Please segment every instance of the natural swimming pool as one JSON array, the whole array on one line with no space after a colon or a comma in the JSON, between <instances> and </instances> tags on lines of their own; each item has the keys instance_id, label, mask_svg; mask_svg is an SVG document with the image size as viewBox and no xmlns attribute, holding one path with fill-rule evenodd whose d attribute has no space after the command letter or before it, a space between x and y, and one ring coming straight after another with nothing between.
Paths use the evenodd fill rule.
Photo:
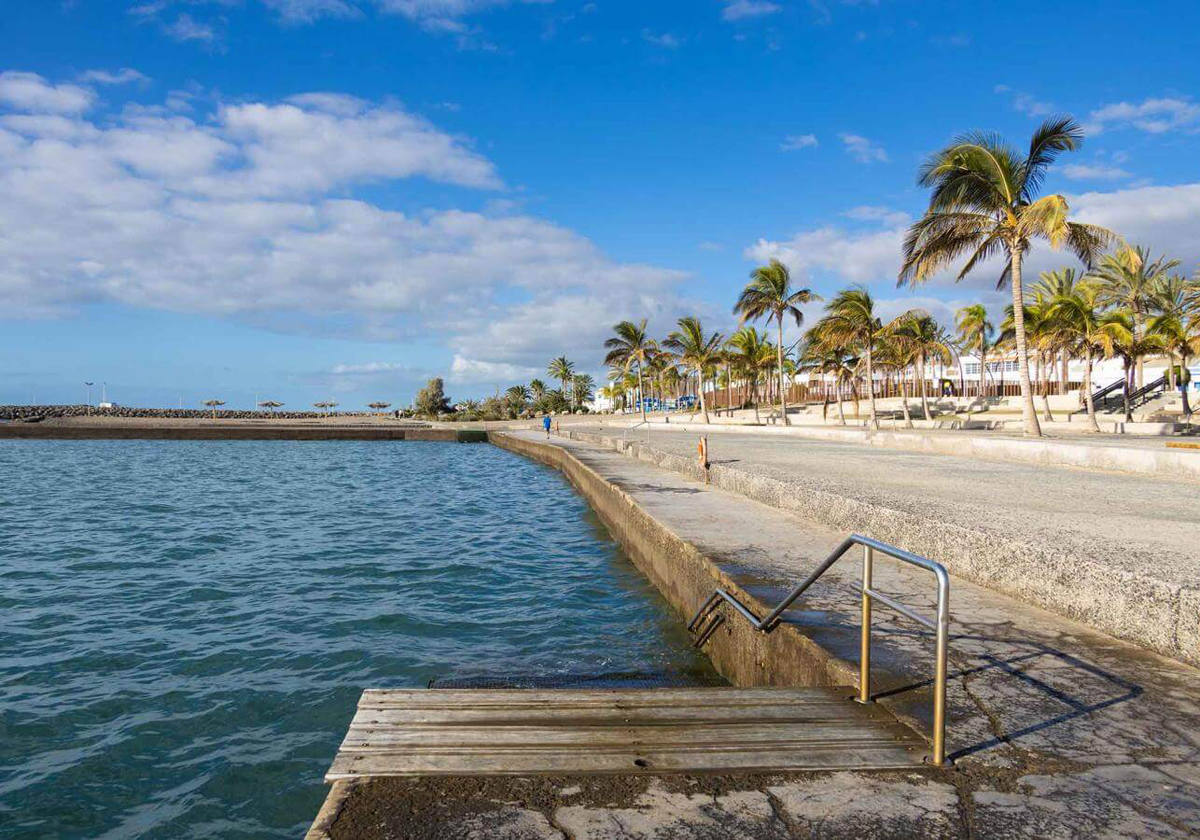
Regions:
<instances>
[{"instance_id":1,"label":"natural swimming pool","mask_svg":"<svg viewBox=\"0 0 1200 840\"><path fill-rule=\"evenodd\" d=\"M680 621L621 552L585 504L555 471L487 445L364 442L0 441L0 626L0 834L6 837L297 837L307 826L326 792L321 781L364 687L423 686L433 678L657 672L702 682L714 677L707 660L691 649Z\"/></svg>"}]
</instances>

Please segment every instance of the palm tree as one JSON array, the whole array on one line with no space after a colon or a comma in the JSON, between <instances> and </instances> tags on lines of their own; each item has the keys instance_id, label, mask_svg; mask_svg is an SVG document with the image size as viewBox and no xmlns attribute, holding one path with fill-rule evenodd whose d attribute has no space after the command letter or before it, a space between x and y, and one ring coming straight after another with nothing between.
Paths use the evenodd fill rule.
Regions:
<instances>
[{"instance_id":1,"label":"palm tree","mask_svg":"<svg viewBox=\"0 0 1200 840\"><path fill-rule=\"evenodd\" d=\"M1139 342L1145 339L1147 314L1152 309L1155 298L1161 294L1161 286L1171 271L1179 265L1179 261L1162 258L1152 260L1148 249L1138 246L1125 246L1106 256L1091 274L1100 281L1101 301L1107 304L1127 309L1131 315L1134 338ZM1135 359L1136 369L1136 387L1141 388L1144 383L1144 365L1142 355Z\"/></svg>"},{"instance_id":2,"label":"palm tree","mask_svg":"<svg viewBox=\"0 0 1200 840\"><path fill-rule=\"evenodd\" d=\"M574 376L574 365L563 355L552 360L548 365L547 374L552 378L556 379L562 383L562 393L564 398L568 398L570 384Z\"/></svg>"},{"instance_id":3,"label":"palm tree","mask_svg":"<svg viewBox=\"0 0 1200 840\"><path fill-rule=\"evenodd\" d=\"M529 390L532 401L537 402L541 400L545 395L547 391L546 385L542 380L535 378L530 381Z\"/></svg>"},{"instance_id":4,"label":"palm tree","mask_svg":"<svg viewBox=\"0 0 1200 840\"><path fill-rule=\"evenodd\" d=\"M926 215L911 226L904 243L904 260L898 278L900 285L920 283L965 255L970 255L956 277L960 280L986 259L1000 254L1006 260L997 285L1011 284L1014 329L1026 435L1040 436L1041 432L1033 401L1025 334L1022 261L1035 239L1045 240L1054 248L1066 245L1088 268L1115 235L1105 228L1068 221L1068 200L1058 193L1037 198L1047 170L1062 152L1080 148L1083 133L1078 123L1070 117L1057 117L1044 122L1033 134L1027 154L1022 155L996 135L978 132L964 136L930 157L920 170L919 185L933 189Z\"/></svg>"},{"instance_id":5,"label":"palm tree","mask_svg":"<svg viewBox=\"0 0 1200 840\"><path fill-rule=\"evenodd\" d=\"M932 316L924 312L916 311L908 315L899 317L892 340L906 350L916 364L923 415L924 419L930 419L926 380L926 364L931 360L939 360L946 364L951 362L954 355L950 345L949 337Z\"/></svg>"},{"instance_id":6,"label":"palm tree","mask_svg":"<svg viewBox=\"0 0 1200 840\"><path fill-rule=\"evenodd\" d=\"M1054 300L1072 295L1081 279L1074 268L1067 267L1058 270L1042 272L1039 281L1033 288L1035 299L1044 305L1051 306ZM1069 369L1069 354L1062 342L1056 342L1059 365L1059 384L1058 393L1064 396L1067 392Z\"/></svg>"},{"instance_id":7,"label":"palm tree","mask_svg":"<svg viewBox=\"0 0 1200 840\"><path fill-rule=\"evenodd\" d=\"M900 320L908 316L902 316L885 326L876 314L873 299L866 287L858 286L840 291L826 306L826 314L818 325L819 333L828 340L862 351L870 411L869 424L872 429L879 429L875 398L873 354L879 340L893 331Z\"/></svg>"},{"instance_id":8,"label":"palm tree","mask_svg":"<svg viewBox=\"0 0 1200 840\"><path fill-rule=\"evenodd\" d=\"M994 326L988 318L986 307L982 304L973 304L959 309L956 313L956 324L959 337L965 348L974 350L978 354L980 375L977 394L982 400L986 399L986 358L988 350L992 346L991 341Z\"/></svg>"},{"instance_id":9,"label":"palm tree","mask_svg":"<svg viewBox=\"0 0 1200 840\"><path fill-rule=\"evenodd\" d=\"M609 351L605 359L605 365L618 365L627 372L632 367L636 370L642 422L646 422L646 417L643 369L649 357L655 349L654 343L648 336L646 330L646 319L642 319L638 324L627 320L614 325L614 336L605 341L605 346Z\"/></svg>"},{"instance_id":10,"label":"palm tree","mask_svg":"<svg viewBox=\"0 0 1200 840\"><path fill-rule=\"evenodd\" d=\"M1116 343L1125 337L1125 328L1120 322L1104 315L1098 287L1095 283L1082 282L1074 284L1070 290L1060 289L1050 303L1049 316L1055 323L1066 344L1074 353L1083 357L1085 363L1083 385L1085 406L1091 431L1099 432L1093 398L1092 376L1094 360L1097 355L1112 356L1116 351Z\"/></svg>"},{"instance_id":11,"label":"palm tree","mask_svg":"<svg viewBox=\"0 0 1200 840\"><path fill-rule=\"evenodd\" d=\"M715 332L706 336L699 318L691 316L680 318L677 322L679 329L671 333L663 344L676 353L681 363L688 369L696 373L699 386L699 403L706 425L710 422L704 394L704 382L705 372L720 359L723 336Z\"/></svg>"},{"instance_id":12,"label":"palm tree","mask_svg":"<svg viewBox=\"0 0 1200 840\"><path fill-rule=\"evenodd\" d=\"M806 345L801 358L801 367L826 375L833 374L840 425L846 425L843 403L844 388L849 383L852 387L859 359L852 355L847 345L831 340L831 336L823 335L815 327L808 332Z\"/></svg>"},{"instance_id":13,"label":"palm tree","mask_svg":"<svg viewBox=\"0 0 1200 840\"><path fill-rule=\"evenodd\" d=\"M583 403L593 399L595 388L595 380L591 375L584 373L574 375L572 382L572 394L577 408L582 408Z\"/></svg>"},{"instance_id":14,"label":"palm tree","mask_svg":"<svg viewBox=\"0 0 1200 840\"><path fill-rule=\"evenodd\" d=\"M778 331L777 359L782 417L785 425L791 425L787 415L785 376L783 361L784 344L783 339L783 325L785 318L792 317L797 327L802 323L803 315L799 306L820 298L807 288L792 290L789 268L777 259L772 259L767 266L760 266L751 272L750 283L746 285L733 309L734 313L740 315L742 322L763 318L776 320Z\"/></svg>"},{"instance_id":15,"label":"palm tree","mask_svg":"<svg viewBox=\"0 0 1200 840\"><path fill-rule=\"evenodd\" d=\"M754 406L756 423L760 422L758 394L758 386L766 361L770 359L772 348L769 342L752 326L745 326L735 332L730 338L728 344L731 351L731 361L736 371L746 379L750 386L751 400Z\"/></svg>"},{"instance_id":16,"label":"palm tree","mask_svg":"<svg viewBox=\"0 0 1200 840\"><path fill-rule=\"evenodd\" d=\"M528 405L530 398L530 390L526 385L518 384L509 387L506 391L506 400L512 413L518 416L524 412Z\"/></svg>"},{"instance_id":17,"label":"palm tree","mask_svg":"<svg viewBox=\"0 0 1200 840\"><path fill-rule=\"evenodd\" d=\"M899 381L903 412L906 428L914 428L908 401L908 384L906 370L916 365L917 353L914 346L901 340L898 333L880 343L876 351L874 362L877 368L894 372Z\"/></svg>"}]
</instances>

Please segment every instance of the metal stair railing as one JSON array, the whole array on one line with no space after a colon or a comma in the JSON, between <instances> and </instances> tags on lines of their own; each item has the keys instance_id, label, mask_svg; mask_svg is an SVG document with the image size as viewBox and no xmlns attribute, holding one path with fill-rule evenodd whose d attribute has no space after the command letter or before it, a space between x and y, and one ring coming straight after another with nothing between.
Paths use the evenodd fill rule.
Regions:
<instances>
[{"instance_id":1,"label":"metal stair railing","mask_svg":"<svg viewBox=\"0 0 1200 840\"><path fill-rule=\"evenodd\" d=\"M689 632L698 633L695 643L696 647L702 646L725 619L716 608L724 601L760 632L769 633L779 625L781 615L854 545L863 545L862 584L853 586L862 596L862 624L860 644L860 676L857 703L873 703L870 692L870 647L872 602L876 601L934 631L936 640L931 764L941 767L945 765L945 720L949 619L949 578L946 569L940 564L890 545L852 533L824 561L771 612L761 619L729 593L719 588L705 601L688 625ZM937 586L937 615L932 621L873 588L873 562L875 551L933 573Z\"/></svg>"},{"instance_id":2,"label":"metal stair railing","mask_svg":"<svg viewBox=\"0 0 1200 840\"><path fill-rule=\"evenodd\" d=\"M1159 392L1166 390L1167 382L1166 374L1154 381L1143 386L1130 394L1130 409L1139 407L1157 396Z\"/></svg>"}]
</instances>

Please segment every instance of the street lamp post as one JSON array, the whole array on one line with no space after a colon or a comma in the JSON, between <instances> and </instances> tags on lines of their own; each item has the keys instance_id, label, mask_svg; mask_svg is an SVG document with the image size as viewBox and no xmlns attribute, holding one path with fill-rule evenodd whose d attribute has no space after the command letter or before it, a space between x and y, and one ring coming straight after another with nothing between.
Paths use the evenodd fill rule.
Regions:
<instances>
[{"instance_id":1,"label":"street lamp post","mask_svg":"<svg viewBox=\"0 0 1200 840\"><path fill-rule=\"evenodd\" d=\"M91 389L94 383L90 381L86 381L83 383L87 389L87 414L90 415L91 411L91 405L92 401L91 394Z\"/></svg>"}]
</instances>

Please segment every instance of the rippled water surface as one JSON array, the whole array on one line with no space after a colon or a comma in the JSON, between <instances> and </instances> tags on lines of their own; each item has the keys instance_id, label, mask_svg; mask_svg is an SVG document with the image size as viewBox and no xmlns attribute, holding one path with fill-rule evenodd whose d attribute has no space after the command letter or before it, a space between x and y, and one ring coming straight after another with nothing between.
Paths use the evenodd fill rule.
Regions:
<instances>
[{"instance_id":1,"label":"rippled water surface","mask_svg":"<svg viewBox=\"0 0 1200 840\"><path fill-rule=\"evenodd\" d=\"M0 455L0 836L116 838L300 837L325 795L321 781L364 686L423 686L435 678L524 674L654 672L709 678L706 662L691 652L677 620L557 473L490 446L407 442L113 442L3 441Z\"/></svg>"}]
</instances>

